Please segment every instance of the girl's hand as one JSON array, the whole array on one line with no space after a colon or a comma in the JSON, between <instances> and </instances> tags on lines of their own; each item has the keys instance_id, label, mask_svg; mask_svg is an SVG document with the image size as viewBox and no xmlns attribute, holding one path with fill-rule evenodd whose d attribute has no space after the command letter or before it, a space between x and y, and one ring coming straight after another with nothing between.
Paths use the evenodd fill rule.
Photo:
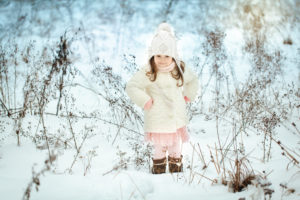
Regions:
<instances>
[{"instance_id":1,"label":"girl's hand","mask_svg":"<svg viewBox=\"0 0 300 200\"><path fill-rule=\"evenodd\" d=\"M186 96L184 96L184 99L186 103L190 102L190 99Z\"/></svg>"},{"instance_id":2,"label":"girl's hand","mask_svg":"<svg viewBox=\"0 0 300 200\"><path fill-rule=\"evenodd\" d=\"M152 107L153 103L153 99L150 99L144 106L144 110L148 110Z\"/></svg>"}]
</instances>

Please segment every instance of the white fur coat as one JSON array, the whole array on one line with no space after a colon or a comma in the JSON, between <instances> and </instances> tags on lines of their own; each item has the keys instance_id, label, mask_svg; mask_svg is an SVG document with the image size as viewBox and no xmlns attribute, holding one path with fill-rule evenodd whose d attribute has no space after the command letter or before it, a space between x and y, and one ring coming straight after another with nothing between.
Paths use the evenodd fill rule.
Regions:
<instances>
[{"instance_id":1,"label":"white fur coat","mask_svg":"<svg viewBox=\"0 0 300 200\"><path fill-rule=\"evenodd\" d=\"M152 132L167 133L176 132L176 130L188 124L188 119L186 109L186 103L183 96L187 96L192 101L196 98L199 85L197 75L190 69L186 65L184 75L184 83L183 87L179 87L175 84L182 82L172 77L171 72L157 72L157 76L154 82L150 81L148 76L146 76L146 72L150 70L150 65L146 65L133 75L126 85L126 92L132 101L137 105L143 109L145 104L152 98L153 100L153 104L150 110L144 110L144 132Z\"/></svg>"}]
</instances>

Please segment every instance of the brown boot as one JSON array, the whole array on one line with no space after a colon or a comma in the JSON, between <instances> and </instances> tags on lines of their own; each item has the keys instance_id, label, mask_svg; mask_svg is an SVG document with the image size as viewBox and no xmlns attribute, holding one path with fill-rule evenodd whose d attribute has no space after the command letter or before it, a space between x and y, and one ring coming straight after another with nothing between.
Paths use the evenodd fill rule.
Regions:
<instances>
[{"instance_id":1,"label":"brown boot","mask_svg":"<svg viewBox=\"0 0 300 200\"><path fill-rule=\"evenodd\" d=\"M166 171L166 166L167 162L166 157L165 158L159 159L153 159L152 157L153 162L152 173L154 174L158 174L165 173Z\"/></svg>"},{"instance_id":2,"label":"brown boot","mask_svg":"<svg viewBox=\"0 0 300 200\"><path fill-rule=\"evenodd\" d=\"M175 158L168 156L169 172L172 173L181 172L183 171L182 156L183 158L182 154L180 158Z\"/></svg>"}]
</instances>

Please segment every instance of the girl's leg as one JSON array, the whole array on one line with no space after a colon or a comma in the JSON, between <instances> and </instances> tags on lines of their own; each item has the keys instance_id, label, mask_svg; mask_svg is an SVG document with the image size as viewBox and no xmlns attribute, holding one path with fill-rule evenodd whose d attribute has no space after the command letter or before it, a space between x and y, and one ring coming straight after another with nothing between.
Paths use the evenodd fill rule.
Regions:
<instances>
[{"instance_id":1,"label":"girl's leg","mask_svg":"<svg viewBox=\"0 0 300 200\"><path fill-rule=\"evenodd\" d=\"M154 152L153 159L161 159L166 157L166 152L167 148L166 147L159 144L154 144Z\"/></svg>"},{"instance_id":2,"label":"girl's leg","mask_svg":"<svg viewBox=\"0 0 300 200\"><path fill-rule=\"evenodd\" d=\"M170 157L176 158L180 158L181 157L181 153L182 147L181 149L182 145L182 143L179 139L179 141L175 142L173 145L168 147L168 152Z\"/></svg>"}]
</instances>

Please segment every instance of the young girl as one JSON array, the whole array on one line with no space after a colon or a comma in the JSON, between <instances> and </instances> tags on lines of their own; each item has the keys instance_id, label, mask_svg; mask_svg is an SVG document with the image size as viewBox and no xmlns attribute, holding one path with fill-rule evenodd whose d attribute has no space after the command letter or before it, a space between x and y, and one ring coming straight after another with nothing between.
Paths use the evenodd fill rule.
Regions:
<instances>
[{"instance_id":1,"label":"young girl","mask_svg":"<svg viewBox=\"0 0 300 200\"><path fill-rule=\"evenodd\" d=\"M186 103L193 101L196 97L198 89L198 81L197 77L179 58L177 52L176 38L172 32L171 26L166 23L162 23L154 36L149 49L148 60L149 63L136 72L126 85L126 91L131 100L140 107L144 109L144 128L146 141L153 142L154 146L153 164L152 171L153 174L166 173L167 157L166 153L168 152L168 160L169 172L182 172L183 168L181 151L183 142L187 142L189 138L186 126L188 122L186 110Z\"/></svg>"}]
</instances>

